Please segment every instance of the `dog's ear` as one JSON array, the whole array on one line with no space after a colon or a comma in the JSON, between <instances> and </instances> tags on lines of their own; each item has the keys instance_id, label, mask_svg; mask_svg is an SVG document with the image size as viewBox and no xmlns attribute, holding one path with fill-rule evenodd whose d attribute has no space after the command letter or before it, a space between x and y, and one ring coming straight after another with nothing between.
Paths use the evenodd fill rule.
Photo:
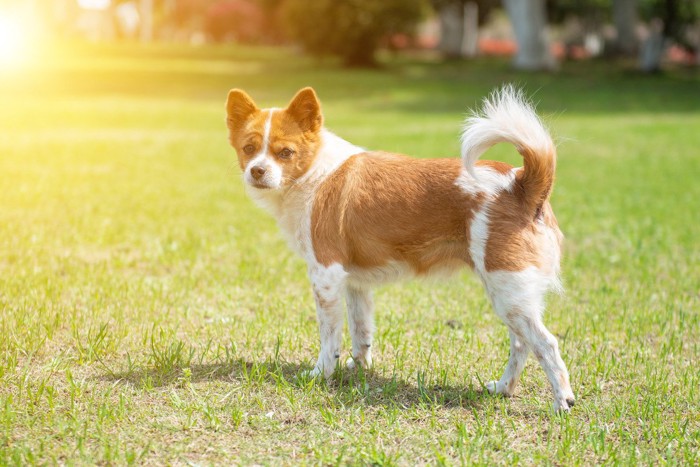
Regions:
<instances>
[{"instance_id":1,"label":"dog's ear","mask_svg":"<svg viewBox=\"0 0 700 467\"><path fill-rule=\"evenodd\" d=\"M237 89L233 89L229 92L226 106L227 112L227 127L231 130L240 128L243 123L249 116L258 110L257 106L251 98L244 91Z\"/></svg>"},{"instance_id":2,"label":"dog's ear","mask_svg":"<svg viewBox=\"0 0 700 467\"><path fill-rule=\"evenodd\" d=\"M286 111L299 125L303 131L315 132L319 131L323 123L323 118L320 103L314 90L310 86L299 90L287 107Z\"/></svg>"}]
</instances>

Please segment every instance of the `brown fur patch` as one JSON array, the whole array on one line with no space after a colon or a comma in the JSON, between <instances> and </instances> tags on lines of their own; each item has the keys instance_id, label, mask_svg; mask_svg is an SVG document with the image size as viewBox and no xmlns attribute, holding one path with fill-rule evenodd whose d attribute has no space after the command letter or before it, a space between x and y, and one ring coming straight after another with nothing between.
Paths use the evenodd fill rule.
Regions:
<instances>
[{"instance_id":1,"label":"brown fur patch","mask_svg":"<svg viewBox=\"0 0 700 467\"><path fill-rule=\"evenodd\" d=\"M522 180L525 169L521 168L516 173L515 181L511 191L502 191L490 205L489 212L489 231L485 255L485 271L521 271L532 265L548 272L553 265L547 263L541 253L554 246L548 244L548 239L542 232L543 227L551 229L554 233L557 243L556 248L560 248L563 241L563 236L559 228L549 201L539 201L542 192L536 195L535 200L530 199ZM503 174L508 173L513 167L506 163L495 161L478 161L477 165L486 165ZM545 180L540 188L549 183L547 190L551 189L551 180ZM540 215L536 216L537 203L540 203Z\"/></svg>"},{"instance_id":2,"label":"brown fur patch","mask_svg":"<svg viewBox=\"0 0 700 467\"><path fill-rule=\"evenodd\" d=\"M315 196L312 214L312 241L317 260L325 266L338 262L349 269L382 267L392 261L405 262L419 275L441 266L473 265L469 253L469 223L480 201L462 192L454 183L463 168L459 159L422 160L381 152L358 154L350 158L321 184Z\"/></svg>"},{"instance_id":3,"label":"brown fur patch","mask_svg":"<svg viewBox=\"0 0 700 467\"><path fill-rule=\"evenodd\" d=\"M548 264L542 253L553 247L558 248L563 237L557 226L551 207L546 201L542 211L547 213L545 221L539 225L541 219L535 219L530 211L526 210L520 202L517 187L511 192L503 191L491 205L489 211L489 234L486 247L485 260L485 271L503 270L508 271L520 271L530 266L534 266L544 270L549 270L553 265ZM547 228L554 230L558 245L550 245L548 239L541 230Z\"/></svg>"},{"instance_id":4,"label":"brown fur patch","mask_svg":"<svg viewBox=\"0 0 700 467\"><path fill-rule=\"evenodd\" d=\"M285 185L292 183L307 172L314 161L320 145L320 132L318 128L305 130L294 114L286 110L276 111L272 116L269 147L268 153L275 158L276 162L282 167ZM285 148L293 150L293 154L289 159L285 159L280 156Z\"/></svg>"},{"instance_id":5,"label":"brown fur patch","mask_svg":"<svg viewBox=\"0 0 700 467\"><path fill-rule=\"evenodd\" d=\"M231 144L237 152L239 165L242 170L244 170L249 161L256 156L262 147L263 141L265 124L268 117L269 111L262 111L258 109L241 120L229 127L229 139ZM243 149L250 144L255 150L248 155Z\"/></svg>"},{"instance_id":6,"label":"brown fur patch","mask_svg":"<svg viewBox=\"0 0 700 467\"><path fill-rule=\"evenodd\" d=\"M488 167L503 175L507 174L511 171L513 167L505 162L488 160L479 160L474 164L477 166L483 166Z\"/></svg>"},{"instance_id":7,"label":"brown fur patch","mask_svg":"<svg viewBox=\"0 0 700 467\"><path fill-rule=\"evenodd\" d=\"M226 106L227 114L227 126L231 132L242 127L246 120L254 113L259 110L254 102L247 93L239 89L232 89L228 94Z\"/></svg>"},{"instance_id":8,"label":"brown fur patch","mask_svg":"<svg viewBox=\"0 0 700 467\"><path fill-rule=\"evenodd\" d=\"M556 165L556 149L552 146L544 150L537 152L532 148L517 148L524 160L523 170L518 171L516 178L517 185L521 187L520 196L520 200L526 210L533 212L539 211L549 198L554 181Z\"/></svg>"},{"instance_id":9,"label":"brown fur patch","mask_svg":"<svg viewBox=\"0 0 700 467\"><path fill-rule=\"evenodd\" d=\"M485 271L505 270L510 271L521 271L530 265L541 266L538 234L532 214L524 210L519 202L517 191L515 188L512 192L504 191L491 203L489 211L489 233L486 245L485 260Z\"/></svg>"}]
</instances>

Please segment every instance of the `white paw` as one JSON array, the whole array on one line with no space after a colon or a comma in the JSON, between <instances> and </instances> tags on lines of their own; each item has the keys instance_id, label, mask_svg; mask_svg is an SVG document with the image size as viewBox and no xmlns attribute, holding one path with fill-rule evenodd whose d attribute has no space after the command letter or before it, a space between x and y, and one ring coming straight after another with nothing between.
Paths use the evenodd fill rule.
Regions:
<instances>
[{"instance_id":1,"label":"white paw","mask_svg":"<svg viewBox=\"0 0 700 467\"><path fill-rule=\"evenodd\" d=\"M554 406L554 411L557 413L568 413L575 404L575 399L572 393L564 396L555 397Z\"/></svg>"},{"instance_id":2,"label":"white paw","mask_svg":"<svg viewBox=\"0 0 700 467\"><path fill-rule=\"evenodd\" d=\"M361 367L367 370L371 368L372 364L372 360L371 355L366 355L363 357L349 357L346 362L346 367L351 370L358 368L356 367Z\"/></svg>"},{"instance_id":3,"label":"white paw","mask_svg":"<svg viewBox=\"0 0 700 467\"><path fill-rule=\"evenodd\" d=\"M485 387L490 394L498 394L498 381L491 381L487 383L486 382Z\"/></svg>"},{"instance_id":4,"label":"white paw","mask_svg":"<svg viewBox=\"0 0 700 467\"><path fill-rule=\"evenodd\" d=\"M317 366L310 370L306 370L301 373L302 377L308 379L314 379L318 377L318 376L322 374L322 370L318 367Z\"/></svg>"},{"instance_id":5,"label":"white paw","mask_svg":"<svg viewBox=\"0 0 700 467\"><path fill-rule=\"evenodd\" d=\"M337 365L337 360L334 361L335 364L327 363L321 363L317 362L315 366L312 370L307 371L303 373L306 377L311 378L317 378L322 376L326 379L330 379L334 372Z\"/></svg>"}]
</instances>

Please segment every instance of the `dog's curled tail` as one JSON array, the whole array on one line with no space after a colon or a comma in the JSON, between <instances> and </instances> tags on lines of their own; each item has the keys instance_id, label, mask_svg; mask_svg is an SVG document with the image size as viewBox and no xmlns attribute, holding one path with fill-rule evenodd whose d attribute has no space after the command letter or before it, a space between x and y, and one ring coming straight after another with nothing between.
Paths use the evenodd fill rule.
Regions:
<instances>
[{"instance_id":1,"label":"dog's curled tail","mask_svg":"<svg viewBox=\"0 0 700 467\"><path fill-rule=\"evenodd\" d=\"M556 164L556 149L551 137L536 113L531 103L524 97L523 92L510 85L506 85L493 93L486 99L480 112L475 112L465 120L461 139L462 159L466 169L478 182L478 175L473 168L477 160L487 149L498 143L505 142L513 144L524 159L524 168L516 173L516 184L520 185L520 190L523 204L530 212L537 213L549 196L554 180Z\"/></svg>"}]
</instances>

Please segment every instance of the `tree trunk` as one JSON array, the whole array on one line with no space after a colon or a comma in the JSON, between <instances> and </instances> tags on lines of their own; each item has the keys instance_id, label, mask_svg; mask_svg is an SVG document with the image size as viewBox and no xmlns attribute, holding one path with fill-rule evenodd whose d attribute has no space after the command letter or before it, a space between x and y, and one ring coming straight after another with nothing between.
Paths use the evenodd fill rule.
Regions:
<instances>
[{"instance_id":1,"label":"tree trunk","mask_svg":"<svg viewBox=\"0 0 700 467\"><path fill-rule=\"evenodd\" d=\"M463 7L460 1L452 1L441 7L439 11L440 33L439 49L443 56L447 58L459 58L462 54L462 47L464 32L463 12L464 13Z\"/></svg>"},{"instance_id":2,"label":"tree trunk","mask_svg":"<svg viewBox=\"0 0 700 467\"><path fill-rule=\"evenodd\" d=\"M470 1L464 4L464 18L462 51L462 55L468 57L473 57L477 55L478 51L478 3Z\"/></svg>"},{"instance_id":3,"label":"tree trunk","mask_svg":"<svg viewBox=\"0 0 700 467\"><path fill-rule=\"evenodd\" d=\"M638 44L636 33L636 28L638 20L638 0L613 0L613 18L617 34L614 46L614 53L619 55L630 56L635 54L637 50Z\"/></svg>"},{"instance_id":4,"label":"tree trunk","mask_svg":"<svg viewBox=\"0 0 700 467\"><path fill-rule=\"evenodd\" d=\"M515 68L526 70L551 70L556 68L556 62L551 52L547 30L547 22L545 6L545 0L502 0L512 23L518 47L514 62Z\"/></svg>"},{"instance_id":5,"label":"tree trunk","mask_svg":"<svg viewBox=\"0 0 700 467\"><path fill-rule=\"evenodd\" d=\"M661 61L663 56L665 41L663 33L664 25L663 21L658 18L654 18L650 24L648 37L644 41L640 50L640 69L646 73L654 73L660 71L661 67Z\"/></svg>"}]
</instances>

